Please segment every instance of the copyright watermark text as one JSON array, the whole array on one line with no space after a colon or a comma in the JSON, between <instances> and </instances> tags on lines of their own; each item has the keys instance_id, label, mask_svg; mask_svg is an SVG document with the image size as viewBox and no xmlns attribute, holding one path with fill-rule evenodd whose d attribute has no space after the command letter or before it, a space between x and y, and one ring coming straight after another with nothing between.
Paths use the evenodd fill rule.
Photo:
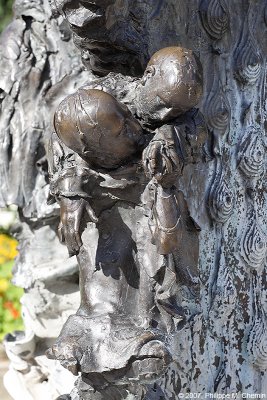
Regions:
<instances>
[{"instance_id":1,"label":"copyright watermark text","mask_svg":"<svg viewBox=\"0 0 267 400\"><path fill-rule=\"evenodd\" d=\"M226 394L214 393L179 393L178 395L178 399L192 399L209 400L207 399L216 400L223 400L228 399L235 400L248 399L246 400L253 399L267 399L267 395L262 393L263 394L249 393L230 393Z\"/></svg>"}]
</instances>

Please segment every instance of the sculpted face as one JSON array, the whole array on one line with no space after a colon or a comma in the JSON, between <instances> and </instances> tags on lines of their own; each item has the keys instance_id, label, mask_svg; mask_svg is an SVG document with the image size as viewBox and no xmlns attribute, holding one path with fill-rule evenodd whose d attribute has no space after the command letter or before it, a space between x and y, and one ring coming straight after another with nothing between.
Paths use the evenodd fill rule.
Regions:
<instances>
[{"instance_id":1,"label":"sculpted face","mask_svg":"<svg viewBox=\"0 0 267 400\"><path fill-rule=\"evenodd\" d=\"M90 164L100 167L109 169L116 168L128 161L141 149L143 142L143 132L139 123L134 118L126 106L119 102L112 96L102 91L94 89L79 89L77 92L69 96L61 103L56 111L54 121L55 129L57 134L64 144L77 153Z\"/></svg>"},{"instance_id":2,"label":"sculpted face","mask_svg":"<svg viewBox=\"0 0 267 400\"><path fill-rule=\"evenodd\" d=\"M131 28L129 7L133 7L128 0L86 0L82 1L74 0L52 0L52 8L65 17L68 22L73 33L74 44L82 50L82 60L87 69L91 69L101 75L103 75L111 71L136 74L141 75L144 66L141 63L141 58L139 48L141 44L139 34L136 29Z\"/></svg>"},{"instance_id":3,"label":"sculpted face","mask_svg":"<svg viewBox=\"0 0 267 400\"><path fill-rule=\"evenodd\" d=\"M138 94L137 99L139 114L148 121L167 121L180 115L197 105L202 94L202 69L200 63L192 51L178 47L169 47L161 50L154 54L148 64L138 89Z\"/></svg>"},{"instance_id":4,"label":"sculpted face","mask_svg":"<svg viewBox=\"0 0 267 400\"><path fill-rule=\"evenodd\" d=\"M80 2L75 0L52 0L54 7L60 14L64 14L71 25L78 28L85 27L89 24L93 24L97 20L104 16L107 9L110 5L114 4L116 0L85 0Z\"/></svg>"}]
</instances>

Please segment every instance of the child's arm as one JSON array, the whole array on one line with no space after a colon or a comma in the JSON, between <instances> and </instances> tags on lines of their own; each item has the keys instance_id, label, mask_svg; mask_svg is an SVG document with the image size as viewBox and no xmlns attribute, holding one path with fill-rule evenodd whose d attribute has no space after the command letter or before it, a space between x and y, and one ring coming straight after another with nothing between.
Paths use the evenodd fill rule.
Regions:
<instances>
[{"instance_id":1,"label":"child's arm","mask_svg":"<svg viewBox=\"0 0 267 400\"><path fill-rule=\"evenodd\" d=\"M97 218L89 202L90 196L85 190L85 186L89 178L98 174L89 168L88 164L75 153L69 149L60 141L55 133L53 133L50 140L49 151L48 149L49 159L50 191L51 195L50 200L59 202L60 208L60 221L58 229L59 237L61 241L66 243L70 256L78 253L82 243L80 233L80 227L81 219L86 211L92 222L97 222Z\"/></svg>"},{"instance_id":2,"label":"child's arm","mask_svg":"<svg viewBox=\"0 0 267 400\"><path fill-rule=\"evenodd\" d=\"M157 130L155 135L143 153L143 162L146 175L150 178L155 178L161 184L166 187L172 185L182 173L184 165L200 162L204 157L208 158L208 153L206 147L208 136L208 132L202 115L197 109L193 109L178 119L171 125L164 125Z\"/></svg>"},{"instance_id":3,"label":"child's arm","mask_svg":"<svg viewBox=\"0 0 267 400\"><path fill-rule=\"evenodd\" d=\"M176 134L172 125L164 125L156 131L155 135L146 148L143 153L143 162L145 173L150 179L155 178L158 183L165 187L171 187L177 179L177 177L181 175L184 163L183 155L178 148L176 141Z\"/></svg>"}]
</instances>

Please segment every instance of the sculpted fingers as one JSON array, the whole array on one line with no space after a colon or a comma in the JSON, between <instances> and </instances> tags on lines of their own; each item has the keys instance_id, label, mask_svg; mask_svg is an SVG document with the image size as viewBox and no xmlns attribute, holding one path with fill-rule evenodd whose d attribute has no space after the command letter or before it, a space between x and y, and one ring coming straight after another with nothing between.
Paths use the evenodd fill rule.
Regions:
<instances>
[{"instance_id":1,"label":"sculpted fingers","mask_svg":"<svg viewBox=\"0 0 267 400\"><path fill-rule=\"evenodd\" d=\"M144 149L142 157L142 161L144 169L146 175L149 175L148 172L149 159L148 156L148 148L147 148L145 149Z\"/></svg>"},{"instance_id":2,"label":"sculpted fingers","mask_svg":"<svg viewBox=\"0 0 267 400\"><path fill-rule=\"evenodd\" d=\"M64 244L65 240L63 232L63 224L61 220L58 226L58 229L57 230L59 239L62 244L63 242Z\"/></svg>"},{"instance_id":3,"label":"sculpted fingers","mask_svg":"<svg viewBox=\"0 0 267 400\"><path fill-rule=\"evenodd\" d=\"M95 213L92 208L88 202L86 202L85 207L88 214L92 222L97 223L98 221L98 219Z\"/></svg>"},{"instance_id":4,"label":"sculpted fingers","mask_svg":"<svg viewBox=\"0 0 267 400\"><path fill-rule=\"evenodd\" d=\"M174 146L164 140L156 140L149 143L149 144L143 153L143 162L144 170L147 176L151 179L154 177L160 184L169 185L167 186L173 185L177 176L181 175L183 164Z\"/></svg>"},{"instance_id":5,"label":"sculpted fingers","mask_svg":"<svg viewBox=\"0 0 267 400\"><path fill-rule=\"evenodd\" d=\"M74 207L79 204L75 202L70 203L69 199L63 199L61 206L61 218L58 230L60 241L65 243L68 249L69 255L72 256L78 253L80 246L80 239L78 239L76 234L79 230L80 223L81 217L81 212L79 212L79 207Z\"/></svg>"},{"instance_id":6,"label":"sculpted fingers","mask_svg":"<svg viewBox=\"0 0 267 400\"><path fill-rule=\"evenodd\" d=\"M80 227L83 214L86 209L91 221L96 223L98 220L92 208L89 203L85 199L81 198L77 199L66 198L62 198L60 206L61 206L61 214L60 223L58 229L58 233L60 241L65 243L68 249L70 257L71 256L78 254L81 246L82 246L82 241L80 231Z\"/></svg>"},{"instance_id":7,"label":"sculpted fingers","mask_svg":"<svg viewBox=\"0 0 267 400\"><path fill-rule=\"evenodd\" d=\"M173 171L173 166L171 160L168 155L167 155L163 153L162 156L162 168L161 173L162 175L171 174Z\"/></svg>"},{"instance_id":8,"label":"sculpted fingers","mask_svg":"<svg viewBox=\"0 0 267 400\"><path fill-rule=\"evenodd\" d=\"M156 174L159 169L161 149L161 142L151 142L148 146L144 151L143 156L143 162L145 171L147 175L151 178Z\"/></svg>"},{"instance_id":9,"label":"sculpted fingers","mask_svg":"<svg viewBox=\"0 0 267 400\"><path fill-rule=\"evenodd\" d=\"M154 146L152 147L151 158L151 170L152 176L162 172L161 164L162 164L161 156L162 150L162 144L156 142Z\"/></svg>"},{"instance_id":10,"label":"sculpted fingers","mask_svg":"<svg viewBox=\"0 0 267 400\"><path fill-rule=\"evenodd\" d=\"M72 229L65 228L65 240L69 253L70 256L76 255L79 252L80 246L81 241L80 236L78 232L76 232Z\"/></svg>"},{"instance_id":11,"label":"sculpted fingers","mask_svg":"<svg viewBox=\"0 0 267 400\"><path fill-rule=\"evenodd\" d=\"M75 239L78 246L79 249L83 244L82 242L80 233L76 231L75 234Z\"/></svg>"}]
</instances>

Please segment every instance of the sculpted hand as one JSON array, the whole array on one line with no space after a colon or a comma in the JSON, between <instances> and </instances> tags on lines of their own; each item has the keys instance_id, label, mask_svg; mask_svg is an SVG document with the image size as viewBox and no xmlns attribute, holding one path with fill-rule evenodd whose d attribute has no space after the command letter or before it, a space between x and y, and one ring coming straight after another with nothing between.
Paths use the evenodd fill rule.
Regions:
<instances>
[{"instance_id":1,"label":"sculpted hand","mask_svg":"<svg viewBox=\"0 0 267 400\"><path fill-rule=\"evenodd\" d=\"M146 175L151 179L155 177L158 182L161 183L167 181L176 176L181 174L182 167L182 163L180 160L174 147L170 145L163 140L152 140L143 152L143 164Z\"/></svg>"},{"instance_id":2,"label":"sculpted hand","mask_svg":"<svg viewBox=\"0 0 267 400\"><path fill-rule=\"evenodd\" d=\"M60 241L66 243L70 256L76 255L79 251L80 247L82 246L82 242L80 232L79 232L81 220L85 211L88 215L91 221L96 223L98 220L93 210L87 200L82 198L78 199L68 198L62 197L60 200L60 223L58 227L58 233Z\"/></svg>"}]
</instances>

